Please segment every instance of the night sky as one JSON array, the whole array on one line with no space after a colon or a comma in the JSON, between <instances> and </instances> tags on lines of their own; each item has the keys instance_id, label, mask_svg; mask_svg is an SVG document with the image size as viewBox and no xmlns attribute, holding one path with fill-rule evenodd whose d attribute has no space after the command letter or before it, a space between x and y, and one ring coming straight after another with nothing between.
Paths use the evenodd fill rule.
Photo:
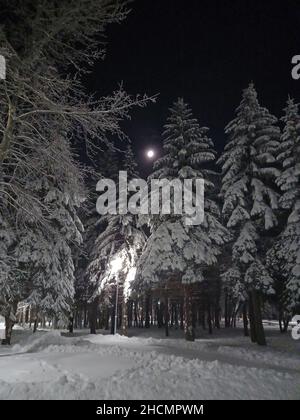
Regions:
<instances>
[{"instance_id":1,"label":"night sky","mask_svg":"<svg viewBox=\"0 0 300 420\"><path fill-rule=\"evenodd\" d=\"M111 93L117 86L119 82L124 81L124 87L130 93L145 93L149 95L160 93L156 104L135 112L131 121L124 124L124 129L131 139L143 174L146 175L151 169L151 163L144 158L145 150L152 147L160 151L162 127L168 114L168 108L177 97L182 96L191 106L200 123L211 128L211 135L219 152L223 148L225 140L224 127L234 116L234 111L240 102L242 89L251 81L255 82L261 104L266 106L276 115L280 117L288 94L300 101L300 80L296 81L291 78L291 58L300 53L300 0L136 0L132 5L132 11L127 20L120 25L112 25L108 30L108 45L106 61L97 63L89 77L87 85L90 90L100 95Z\"/></svg>"}]
</instances>

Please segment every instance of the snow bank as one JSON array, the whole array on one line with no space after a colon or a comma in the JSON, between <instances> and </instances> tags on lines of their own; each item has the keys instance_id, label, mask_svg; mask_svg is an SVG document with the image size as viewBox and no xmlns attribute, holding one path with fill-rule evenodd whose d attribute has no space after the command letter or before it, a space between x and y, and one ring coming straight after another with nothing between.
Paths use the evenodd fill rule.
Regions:
<instances>
[{"instance_id":1,"label":"snow bank","mask_svg":"<svg viewBox=\"0 0 300 420\"><path fill-rule=\"evenodd\" d=\"M266 365L270 364L275 365L279 367L291 369L296 369L300 371L300 357L291 357L286 354L288 353L283 353L271 351L258 350L239 348L235 348L227 346L219 346L217 350L219 353L229 355L232 357L238 358L249 361L253 361L259 364Z\"/></svg>"},{"instance_id":2,"label":"snow bank","mask_svg":"<svg viewBox=\"0 0 300 420\"><path fill-rule=\"evenodd\" d=\"M96 335L90 335L84 336L84 340L88 341L95 344L108 345L121 345L127 347L133 347L137 345L140 347L148 346L153 344L157 344L157 342L161 342L163 340L158 340L151 337L144 338L136 337L129 337L117 334L111 335L98 334Z\"/></svg>"},{"instance_id":3,"label":"snow bank","mask_svg":"<svg viewBox=\"0 0 300 420\"><path fill-rule=\"evenodd\" d=\"M255 350L248 341L246 349L244 337L235 338L235 348L228 344L230 340L221 338L201 340L191 343L178 339L161 339L104 335L90 335L77 338L62 337L58 331L32 334L11 349L11 353L0 357L0 399L146 399L158 400L163 399L300 399L300 368L296 355L286 358L286 354L271 349Z\"/></svg>"},{"instance_id":4,"label":"snow bank","mask_svg":"<svg viewBox=\"0 0 300 420\"><path fill-rule=\"evenodd\" d=\"M62 337L60 331L55 331L47 332L43 331L39 331L26 337L12 347L12 351L15 353L35 352L40 351L48 347L53 344L56 345L65 345L70 343L67 338Z\"/></svg>"},{"instance_id":5,"label":"snow bank","mask_svg":"<svg viewBox=\"0 0 300 420\"><path fill-rule=\"evenodd\" d=\"M72 369L65 371L57 364L53 366L57 376L54 380L53 373L48 377L51 365L49 359L43 366L47 374L37 381L33 378L32 382L19 380L13 383L0 381L0 399L12 399L16 398L29 399L134 399L150 399L154 400L167 399L262 399L280 399L299 398L300 377L294 375L278 371L225 364L218 361L206 362L199 360L188 360L177 356L148 352L141 355L131 355L136 364L116 371L109 377L104 378L96 363L93 370L99 373L92 378L77 373ZM29 360L31 368L38 369L37 361ZM28 367L27 361L23 362L23 369ZM113 367L113 357L110 362Z\"/></svg>"}]
</instances>

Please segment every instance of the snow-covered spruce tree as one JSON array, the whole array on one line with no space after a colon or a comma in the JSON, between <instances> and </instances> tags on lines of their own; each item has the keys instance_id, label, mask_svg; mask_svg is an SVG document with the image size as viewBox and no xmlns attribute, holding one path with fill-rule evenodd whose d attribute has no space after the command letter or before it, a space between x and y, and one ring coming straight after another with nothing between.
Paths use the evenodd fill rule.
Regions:
<instances>
[{"instance_id":1,"label":"snow-covered spruce tree","mask_svg":"<svg viewBox=\"0 0 300 420\"><path fill-rule=\"evenodd\" d=\"M275 285L279 307L280 323L281 330L285 331L288 325L288 321L299 306L300 304L300 124L299 105L295 103L292 99L288 99L283 118L284 126L278 151L277 159L280 163L281 167L281 172L276 181L281 190L281 196L279 202L282 213L283 224L281 234L268 254L268 261L270 269L276 280Z\"/></svg>"},{"instance_id":2,"label":"snow-covered spruce tree","mask_svg":"<svg viewBox=\"0 0 300 420\"><path fill-rule=\"evenodd\" d=\"M250 84L248 88L244 90L241 103L237 109L237 117L227 125L225 131L229 139L224 152L219 161L222 167L222 183L221 194L224 201L223 212L227 225L236 236L232 248L232 261L241 276L240 280L248 294L249 302L249 312L251 332L251 338L259 344L266 344L261 315L261 294L273 292L272 281L265 267L265 252L264 239L267 231L277 225L277 219L274 212L278 207L278 192L276 191L275 180L279 175L279 171L276 166L276 150L278 146L280 131L277 125L277 119L265 108L260 106L254 86Z\"/></svg>"},{"instance_id":3,"label":"snow-covered spruce tree","mask_svg":"<svg viewBox=\"0 0 300 420\"><path fill-rule=\"evenodd\" d=\"M219 208L213 199L214 185L212 181L213 173L211 166L215 159L215 153L212 140L207 135L208 128L201 128L188 105L182 99L178 99L170 110L163 136L163 143L164 155L154 164L154 172L149 179L149 183L154 179L178 180L181 186L186 178L194 181L199 178L204 180L205 188L204 220L201 224L193 225L187 225L187 215L184 208L182 214L175 214L174 207L175 197L171 201L171 214L162 214L161 209L159 215L150 215L149 220L151 233L139 262L138 275L137 277L141 288L154 288L159 286L164 287L169 280L175 279L181 283L184 289L185 313L185 336L187 340L194 340L194 333L192 322L192 312L191 291L192 285L205 279L205 270L217 263L217 257L220 252L220 247L225 243L229 236L228 232L219 221ZM195 203L195 188L192 194L193 205Z\"/></svg>"},{"instance_id":4,"label":"snow-covered spruce tree","mask_svg":"<svg viewBox=\"0 0 300 420\"><path fill-rule=\"evenodd\" d=\"M125 292L122 297L123 299L122 306L124 318L126 318L125 307L127 303L128 294L131 288L129 282L133 281L132 272L136 265L138 257L145 243L145 236L142 230L138 228L136 215L128 214L118 214L118 208L119 202L117 199L116 206L116 214L99 215L94 228L97 234L90 253L90 261L87 271L92 288L92 295L90 300L94 302L94 309L93 314L95 315L100 295L108 294L112 302L111 329L113 333L113 320L116 309L115 304L116 280ZM133 153L129 146L126 152L123 166L127 173L128 181L138 176L137 167ZM115 181L117 185L118 172L115 172L116 167L109 165L105 172L105 176ZM96 332L95 322L91 319L92 322L91 329L92 334ZM116 262L120 267L116 270L115 268ZM121 325L124 332L125 326Z\"/></svg>"},{"instance_id":5,"label":"snow-covered spruce tree","mask_svg":"<svg viewBox=\"0 0 300 420\"><path fill-rule=\"evenodd\" d=\"M76 262L76 270L75 293L77 312L79 311L81 318L83 310L84 321L86 326L88 320L92 329L95 330L99 296L92 298L94 294L96 285L95 282L92 282L89 273L88 267L93 258L96 239L105 226L105 222L102 227L99 221L100 217L96 210L96 204L98 196L95 187L100 178L109 178L117 182L118 176L119 158L116 150L113 144L109 143L102 146L101 151L98 151L92 162L93 166L88 168L85 181L87 193L87 199L84 205L81 209L81 219L84 225L83 243ZM84 297L82 294L84 291Z\"/></svg>"},{"instance_id":6,"label":"snow-covered spruce tree","mask_svg":"<svg viewBox=\"0 0 300 420\"><path fill-rule=\"evenodd\" d=\"M93 166L90 170L86 182L88 194L88 198L83 209L82 218L85 230L83 236L83 244L79 265L83 268L75 273L83 278L77 277L75 283L76 295L80 298L79 292L84 282L86 293L86 307L88 310L88 322L92 333L96 333L96 326L99 302L99 294L94 292L98 289L98 285L93 275L91 275L90 266L95 257L95 243L98 236L105 230L106 224L100 222L100 217L96 209L96 204L98 196L96 189L97 182L102 178L109 178L116 182L118 181L118 175L119 159L117 151L112 144L108 143L102 147L102 150L98 152L93 161Z\"/></svg>"},{"instance_id":7,"label":"snow-covered spruce tree","mask_svg":"<svg viewBox=\"0 0 300 420\"><path fill-rule=\"evenodd\" d=\"M45 220L45 224L39 223L29 214L22 214L22 223L15 251L15 255L20 266L27 268L27 281L30 285L26 302L31 305L37 316L42 315L61 321L65 324L73 311L74 283L74 265L72 252L74 247L81 244L83 227L78 217L77 212L84 198L83 183L79 165L75 161L68 141L61 136L57 136L53 141L49 143L47 148L42 148L33 152L33 158L36 162L35 171L27 175L24 181L25 188L43 203L41 219Z\"/></svg>"},{"instance_id":8,"label":"snow-covered spruce tree","mask_svg":"<svg viewBox=\"0 0 300 420\"><path fill-rule=\"evenodd\" d=\"M125 245L125 252L123 251L124 256L128 255L126 265L127 269L125 270L122 294L122 319L121 323L122 335L128 335L128 306L134 292L134 285L137 267L137 263L143 248L146 242L147 238L139 223L138 217L136 215L132 215L126 220L127 228L127 237L130 233L130 245L129 247ZM137 162L131 145L129 144L126 149L123 162L123 169L127 174L127 178L129 181L140 178ZM128 248L129 254L125 253ZM129 199L131 195L129 192Z\"/></svg>"}]
</instances>

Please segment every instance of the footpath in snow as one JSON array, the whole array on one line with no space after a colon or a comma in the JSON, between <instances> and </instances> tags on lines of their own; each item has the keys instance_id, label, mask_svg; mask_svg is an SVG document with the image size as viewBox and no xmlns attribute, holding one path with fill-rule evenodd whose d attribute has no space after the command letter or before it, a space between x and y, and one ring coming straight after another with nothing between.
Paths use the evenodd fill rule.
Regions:
<instances>
[{"instance_id":1,"label":"footpath in snow","mask_svg":"<svg viewBox=\"0 0 300 420\"><path fill-rule=\"evenodd\" d=\"M300 399L300 342L292 339L289 334L283 335L273 328L267 329L268 347L264 348L251 344L248 338L243 337L240 330L218 330L212 337L208 335L191 343L179 338L163 338L163 331L155 329L147 330L133 330L130 334L140 334L131 338L107 335L89 335L84 331L75 333L75 337L62 336L59 331L40 331L34 334L27 330L18 329L14 331L15 344L10 348L0 346L0 399L172 399ZM148 337L152 334L159 338Z\"/></svg>"}]
</instances>

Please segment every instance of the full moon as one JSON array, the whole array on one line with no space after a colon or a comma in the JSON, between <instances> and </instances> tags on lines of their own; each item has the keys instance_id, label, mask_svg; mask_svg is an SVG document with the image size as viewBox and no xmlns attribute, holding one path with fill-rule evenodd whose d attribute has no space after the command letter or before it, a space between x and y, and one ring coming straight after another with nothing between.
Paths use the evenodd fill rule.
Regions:
<instances>
[{"instance_id":1,"label":"full moon","mask_svg":"<svg viewBox=\"0 0 300 420\"><path fill-rule=\"evenodd\" d=\"M146 151L148 152L146 153L148 158L151 159L153 158L155 154L153 150L149 149L151 150Z\"/></svg>"}]
</instances>

